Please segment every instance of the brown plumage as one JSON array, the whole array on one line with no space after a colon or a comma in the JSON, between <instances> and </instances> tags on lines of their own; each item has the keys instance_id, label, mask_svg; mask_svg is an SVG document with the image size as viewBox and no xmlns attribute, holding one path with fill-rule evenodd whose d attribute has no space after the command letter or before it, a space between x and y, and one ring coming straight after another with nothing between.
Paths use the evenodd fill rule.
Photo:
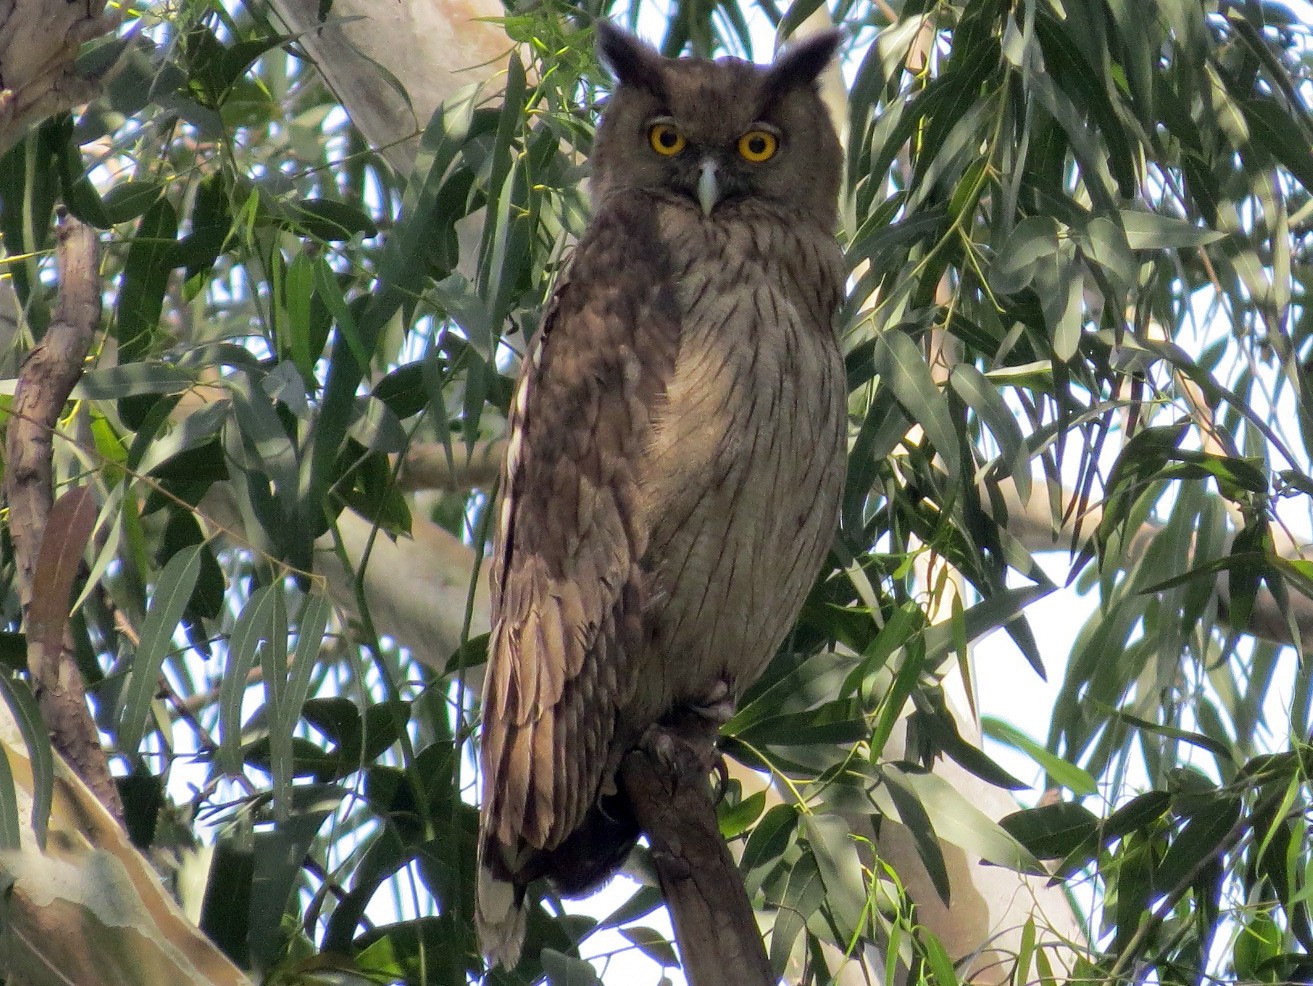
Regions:
<instances>
[{"instance_id":1,"label":"brown plumage","mask_svg":"<svg viewBox=\"0 0 1313 986\"><path fill-rule=\"evenodd\" d=\"M796 44L768 68L736 60L666 60L640 41L601 24L598 51L619 81L598 131L592 163L595 212L533 340L514 394L493 565L493 623L483 707L479 931L488 958L513 966L522 947L524 887L545 875L565 894L582 893L613 873L639 834L614 779L619 762L648 728L677 712L711 706L723 711L758 677L791 626L832 538L843 480L846 380L833 325L846 273L833 233L841 165L839 146L814 82L838 45L833 33Z\"/></svg>"}]
</instances>

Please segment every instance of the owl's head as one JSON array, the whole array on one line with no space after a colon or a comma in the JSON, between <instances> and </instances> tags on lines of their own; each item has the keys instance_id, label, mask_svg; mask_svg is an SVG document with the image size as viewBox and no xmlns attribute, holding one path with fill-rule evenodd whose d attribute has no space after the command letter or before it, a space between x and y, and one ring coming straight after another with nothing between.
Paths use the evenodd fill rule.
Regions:
<instances>
[{"instance_id":1,"label":"owl's head","mask_svg":"<svg viewBox=\"0 0 1313 986\"><path fill-rule=\"evenodd\" d=\"M840 147L828 113L818 93L817 78L836 51L843 35L833 30L788 46L770 66L760 66L738 59L667 59L638 39L604 22L598 24L598 53L618 82L599 127L592 158L594 197L598 203L619 192L669 190L686 197L707 215L736 202L763 200L798 211L799 218L832 228L842 167Z\"/></svg>"}]
</instances>

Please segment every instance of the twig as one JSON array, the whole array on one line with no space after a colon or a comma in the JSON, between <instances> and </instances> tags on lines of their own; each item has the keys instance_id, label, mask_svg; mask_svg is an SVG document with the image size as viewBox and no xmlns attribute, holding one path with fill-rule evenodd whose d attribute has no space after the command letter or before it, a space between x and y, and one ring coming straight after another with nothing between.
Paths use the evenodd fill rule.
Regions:
<instances>
[{"instance_id":1,"label":"twig","mask_svg":"<svg viewBox=\"0 0 1313 986\"><path fill-rule=\"evenodd\" d=\"M665 901L670 912L684 970L692 986L772 986L776 983L743 882L719 829L707 774L715 756L714 731L696 727L689 729L657 729L624 760L621 777L640 825L648 836Z\"/></svg>"},{"instance_id":2,"label":"twig","mask_svg":"<svg viewBox=\"0 0 1313 986\"><path fill-rule=\"evenodd\" d=\"M61 279L58 308L43 338L25 358L18 379L6 431L6 468L3 489L10 512L10 534L13 541L21 605L26 623L32 605L34 576L53 496L53 429L75 384L80 377L100 318L99 243L96 231L61 211L56 250ZM29 672L54 746L118 821L123 822L123 808L87 704L83 681L75 659L71 632L65 627L62 646L49 653L42 647L28 647Z\"/></svg>"},{"instance_id":3,"label":"twig","mask_svg":"<svg viewBox=\"0 0 1313 986\"><path fill-rule=\"evenodd\" d=\"M491 489L497 479L505 449L505 441L498 440L480 442L467 449L463 446L451 446L436 442L413 445L404 455L397 484L404 490L438 490L446 492L465 492L474 488Z\"/></svg>"}]
</instances>

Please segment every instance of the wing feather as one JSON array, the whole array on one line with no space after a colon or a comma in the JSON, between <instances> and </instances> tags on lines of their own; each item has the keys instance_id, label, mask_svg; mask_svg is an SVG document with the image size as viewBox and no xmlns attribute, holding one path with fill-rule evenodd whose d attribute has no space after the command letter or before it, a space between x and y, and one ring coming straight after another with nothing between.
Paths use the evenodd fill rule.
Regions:
<instances>
[{"instance_id":1,"label":"wing feather","mask_svg":"<svg viewBox=\"0 0 1313 986\"><path fill-rule=\"evenodd\" d=\"M493 624L484 697L482 838L495 837L512 878L525 850L554 850L577 828L596 801L620 709L632 689L633 662L642 630L643 607L640 563L649 536L639 519L637 483L652 421L673 370L680 328L668 258L660 248L651 210L631 201L601 210L577 248L570 270L558 285L517 384L503 493L508 499L494 545Z\"/></svg>"}]
</instances>

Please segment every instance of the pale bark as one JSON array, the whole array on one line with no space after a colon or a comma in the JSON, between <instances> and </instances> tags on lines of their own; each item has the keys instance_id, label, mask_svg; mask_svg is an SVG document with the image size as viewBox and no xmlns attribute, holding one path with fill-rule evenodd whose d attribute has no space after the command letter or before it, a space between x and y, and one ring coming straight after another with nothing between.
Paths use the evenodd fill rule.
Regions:
<instances>
[{"instance_id":1,"label":"pale bark","mask_svg":"<svg viewBox=\"0 0 1313 986\"><path fill-rule=\"evenodd\" d=\"M1070 517L1065 524L1055 520L1040 478L1036 478L1037 489L1026 502L1022 501L1012 480L1007 478L997 485L1007 512L1006 530L1029 552L1070 551L1078 530L1085 539L1098 528L1103 516L1101 505L1093 503L1078 517ZM1291 621L1299 631L1301 651L1313 650L1313 600L1297 592L1290 592L1287 602L1288 619L1265 584L1257 592L1249 621L1245 626L1232 628L1263 640L1282 645L1294 645L1290 628ZM1313 546L1297 541L1285 530L1274 528L1272 534L1275 553L1285 559L1298 560L1309 558ZM1143 553L1161 528L1153 523L1146 523L1128 536L1122 544L1122 554L1129 562ZM1222 572L1218 577L1216 589L1220 620L1227 624L1230 616L1230 582L1228 573ZM1189 557L1182 562L1181 571L1187 571L1197 563ZM982 500L988 510L990 501L982 490ZM1063 500L1068 503L1073 495L1064 491Z\"/></svg>"},{"instance_id":2,"label":"pale bark","mask_svg":"<svg viewBox=\"0 0 1313 986\"><path fill-rule=\"evenodd\" d=\"M499 25L485 19L504 17L505 9L498 0L403 0L383 4L370 0L334 0L327 20L320 21L321 0L273 0L272 5L291 33L295 34L348 112L356 127L399 173L409 172L417 147L417 137L438 105L467 84L484 82L503 69L513 45ZM399 92L380 68L402 88Z\"/></svg>"},{"instance_id":3,"label":"pale bark","mask_svg":"<svg viewBox=\"0 0 1313 986\"><path fill-rule=\"evenodd\" d=\"M73 63L84 43L110 32L118 23L117 14L104 14L105 0L83 0L73 3L62 0L0 0L0 155L6 152L23 136L28 127L89 99L97 90L99 80L77 74Z\"/></svg>"},{"instance_id":4,"label":"pale bark","mask_svg":"<svg viewBox=\"0 0 1313 986\"><path fill-rule=\"evenodd\" d=\"M0 701L0 754L7 760L15 789L21 851L0 851L0 882L8 887L5 902L5 947L0 959L0 972L6 982L90 986L249 986L250 981L187 919L146 859L131 844L124 829L60 757L55 757L52 807L44 846L40 845L31 820L36 788L32 764L22 735L7 706Z\"/></svg>"}]
</instances>

